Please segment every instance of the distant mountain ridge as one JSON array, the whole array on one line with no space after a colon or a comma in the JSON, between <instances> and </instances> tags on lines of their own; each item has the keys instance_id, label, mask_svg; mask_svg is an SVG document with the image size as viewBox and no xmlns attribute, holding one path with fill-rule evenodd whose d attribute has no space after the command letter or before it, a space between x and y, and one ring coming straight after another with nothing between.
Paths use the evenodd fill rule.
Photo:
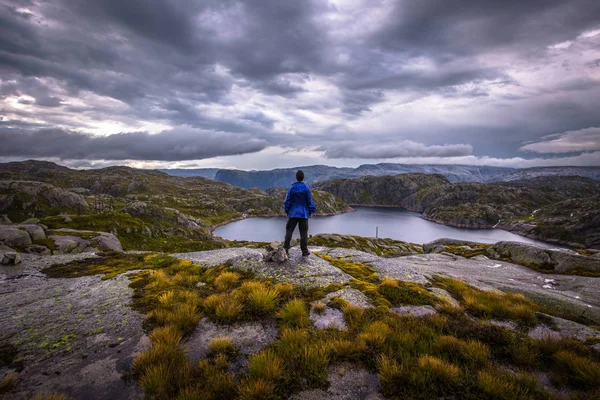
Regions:
<instances>
[{"instance_id":1,"label":"distant mountain ridge","mask_svg":"<svg viewBox=\"0 0 600 400\"><path fill-rule=\"evenodd\" d=\"M254 188L265 190L270 187L277 186L288 187L291 182L295 181L295 174L298 169L304 170L308 185L333 179L348 178L358 178L364 176L380 176L413 173L440 174L444 176L451 182L497 182L527 179L543 176L556 175L560 176L571 175L586 177L600 181L600 167L538 167L522 169L487 166L455 165L445 164L405 164L381 163L379 164L365 164L356 168L336 167L321 165L304 166L269 170L259 170L247 171L231 169L203 169L187 170L183 169L161 170L166 173L177 176L201 176L247 189Z\"/></svg>"},{"instance_id":2,"label":"distant mountain ridge","mask_svg":"<svg viewBox=\"0 0 600 400\"><path fill-rule=\"evenodd\" d=\"M185 177L189 177L200 176L208 179L215 180L215 174L221 169L217 168L201 168L199 169L159 169L159 171L167 174L172 176Z\"/></svg>"}]
</instances>

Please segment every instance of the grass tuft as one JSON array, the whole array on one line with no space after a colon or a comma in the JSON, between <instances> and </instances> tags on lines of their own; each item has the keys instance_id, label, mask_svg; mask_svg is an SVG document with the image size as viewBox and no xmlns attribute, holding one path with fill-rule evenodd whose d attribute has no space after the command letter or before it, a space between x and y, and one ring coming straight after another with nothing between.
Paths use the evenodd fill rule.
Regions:
<instances>
[{"instance_id":1,"label":"grass tuft","mask_svg":"<svg viewBox=\"0 0 600 400\"><path fill-rule=\"evenodd\" d=\"M243 381L239 387L238 392L240 400L264 400L269 399L273 397L275 393L275 387L272 383L267 381L263 379L248 379Z\"/></svg>"},{"instance_id":2,"label":"grass tuft","mask_svg":"<svg viewBox=\"0 0 600 400\"><path fill-rule=\"evenodd\" d=\"M300 328L309 326L311 323L307 309L306 304L300 299L292 299L283 306L277 315L282 324L289 327L295 327Z\"/></svg>"},{"instance_id":3,"label":"grass tuft","mask_svg":"<svg viewBox=\"0 0 600 400\"><path fill-rule=\"evenodd\" d=\"M435 304L437 300L433 295L429 293L423 285L417 283L400 281L387 277L386 277L379 286L378 292L393 305L428 305Z\"/></svg>"},{"instance_id":4,"label":"grass tuft","mask_svg":"<svg viewBox=\"0 0 600 400\"><path fill-rule=\"evenodd\" d=\"M280 380L283 376L284 373L283 362L279 356L272 350L269 349L250 357L248 367L249 376L255 379L262 379L269 382L274 382Z\"/></svg>"},{"instance_id":5,"label":"grass tuft","mask_svg":"<svg viewBox=\"0 0 600 400\"><path fill-rule=\"evenodd\" d=\"M17 386L18 380L18 376L15 374L7 374L0 383L0 395L1 395L8 392L12 390Z\"/></svg>"},{"instance_id":6,"label":"grass tuft","mask_svg":"<svg viewBox=\"0 0 600 400\"><path fill-rule=\"evenodd\" d=\"M319 301L312 303L312 311L317 314L320 315L324 314L326 310L326 306L323 302Z\"/></svg>"},{"instance_id":7,"label":"grass tuft","mask_svg":"<svg viewBox=\"0 0 600 400\"><path fill-rule=\"evenodd\" d=\"M241 276L235 272L229 272L227 271L222 273L215 279L214 284L215 288L219 291L226 291L234 288L237 284Z\"/></svg>"},{"instance_id":8,"label":"grass tuft","mask_svg":"<svg viewBox=\"0 0 600 400\"><path fill-rule=\"evenodd\" d=\"M389 357L382 353L377 360L377 366L378 376L381 382L382 387L384 393L388 393L393 392L396 384L400 381L403 374L403 370L401 365L395 360Z\"/></svg>"},{"instance_id":9,"label":"grass tuft","mask_svg":"<svg viewBox=\"0 0 600 400\"><path fill-rule=\"evenodd\" d=\"M538 320L536 312L541 311L540 307L520 294L510 293L506 294L493 291L484 291L473 287L461 281L455 279L436 277L436 285L447 290L456 297L460 299L468 311L479 317L489 319L514 320L522 325L531 326L537 324Z\"/></svg>"},{"instance_id":10,"label":"grass tuft","mask_svg":"<svg viewBox=\"0 0 600 400\"><path fill-rule=\"evenodd\" d=\"M258 288L258 287L251 290L248 295L247 300L247 304L251 312L257 315L266 315L274 311L278 304L278 294L276 290L265 288L267 287Z\"/></svg>"},{"instance_id":11,"label":"grass tuft","mask_svg":"<svg viewBox=\"0 0 600 400\"><path fill-rule=\"evenodd\" d=\"M567 385L575 389L592 389L600 387L600 363L592 361L590 359L579 356L569 351L563 350L555 354L556 363L553 370L552 379L554 383Z\"/></svg>"},{"instance_id":12,"label":"grass tuft","mask_svg":"<svg viewBox=\"0 0 600 400\"><path fill-rule=\"evenodd\" d=\"M214 313L216 320L225 323L229 323L233 322L238 319L243 307L242 303L237 297L233 296L222 296L219 301L215 308Z\"/></svg>"},{"instance_id":13,"label":"grass tuft","mask_svg":"<svg viewBox=\"0 0 600 400\"><path fill-rule=\"evenodd\" d=\"M208 343L209 349L211 354L222 354L227 356L235 354L237 352L237 348L232 342L231 337L215 337Z\"/></svg>"},{"instance_id":14,"label":"grass tuft","mask_svg":"<svg viewBox=\"0 0 600 400\"><path fill-rule=\"evenodd\" d=\"M340 269L355 279L371 283L375 283L379 282L379 278L377 273L375 269L368 265L362 263L354 262L346 260L334 258L323 254L318 254L319 257L327 261L334 266Z\"/></svg>"},{"instance_id":15,"label":"grass tuft","mask_svg":"<svg viewBox=\"0 0 600 400\"><path fill-rule=\"evenodd\" d=\"M421 371L428 379L441 385L454 384L458 379L460 374L460 370L458 367L443 360L429 355L424 355L418 358L418 364Z\"/></svg>"},{"instance_id":16,"label":"grass tuft","mask_svg":"<svg viewBox=\"0 0 600 400\"><path fill-rule=\"evenodd\" d=\"M538 393L537 380L533 377L529 375L521 373L513 373L498 369L488 369L477 372L477 386L480 391L491 399L504 400L537 398L536 393Z\"/></svg>"},{"instance_id":17,"label":"grass tuft","mask_svg":"<svg viewBox=\"0 0 600 400\"><path fill-rule=\"evenodd\" d=\"M150 312L149 317L155 321L160 325L174 325L183 332L190 334L194 330L201 318L201 314L197 310L197 306L192 304L178 303L170 309L159 308Z\"/></svg>"},{"instance_id":18,"label":"grass tuft","mask_svg":"<svg viewBox=\"0 0 600 400\"><path fill-rule=\"evenodd\" d=\"M292 284L286 282L282 282L274 285L275 290L277 291L282 299L288 299L292 297L296 290L296 286Z\"/></svg>"}]
</instances>

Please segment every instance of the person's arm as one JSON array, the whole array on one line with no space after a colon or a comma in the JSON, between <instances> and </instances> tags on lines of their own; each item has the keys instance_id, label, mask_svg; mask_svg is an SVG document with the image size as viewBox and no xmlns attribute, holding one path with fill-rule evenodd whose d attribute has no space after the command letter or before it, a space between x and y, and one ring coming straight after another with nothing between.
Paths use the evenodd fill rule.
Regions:
<instances>
[{"instance_id":1,"label":"person's arm","mask_svg":"<svg viewBox=\"0 0 600 400\"><path fill-rule=\"evenodd\" d=\"M309 215L309 217L315 213L316 211L316 207L312 198L312 195L310 189L308 191Z\"/></svg>"},{"instance_id":2,"label":"person's arm","mask_svg":"<svg viewBox=\"0 0 600 400\"><path fill-rule=\"evenodd\" d=\"M290 189L288 189L284 203L284 211L287 215L289 213L291 206L291 197L290 199L291 186Z\"/></svg>"}]
</instances>

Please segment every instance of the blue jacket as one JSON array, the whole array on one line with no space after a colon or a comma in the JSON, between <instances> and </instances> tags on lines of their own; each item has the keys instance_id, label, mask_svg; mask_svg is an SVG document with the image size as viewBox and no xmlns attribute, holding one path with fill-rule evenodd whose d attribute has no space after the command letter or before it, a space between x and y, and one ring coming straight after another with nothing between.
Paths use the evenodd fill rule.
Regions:
<instances>
[{"instance_id":1,"label":"blue jacket","mask_svg":"<svg viewBox=\"0 0 600 400\"><path fill-rule=\"evenodd\" d=\"M290 186L284 204L284 209L289 218L302 218L306 219L317 211L312 198L311 192L308 186L302 182L295 182Z\"/></svg>"}]
</instances>

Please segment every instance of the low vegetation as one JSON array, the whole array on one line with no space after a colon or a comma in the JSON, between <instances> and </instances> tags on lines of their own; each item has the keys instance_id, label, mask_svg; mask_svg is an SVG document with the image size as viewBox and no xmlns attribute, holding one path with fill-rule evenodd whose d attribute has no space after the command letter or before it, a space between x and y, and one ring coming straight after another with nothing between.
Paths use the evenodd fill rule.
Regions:
<instances>
[{"instance_id":1,"label":"low vegetation","mask_svg":"<svg viewBox=\"0 0 600 400\"><path fill-rule=\"evenodd\" d=\"M379 303L376 308L362 309L336 297L327 304L319 302L328 292L341 289L340 285L310 291L287 283L278 283L224 266L209 269L163 255L108 254L100 258L71 264L71 269L56 265L45 271L52 276L79 276L101 273L106 277L133 270L134 306L148 316L146 325L152 346L134 360L134 373L149 399L283 399L301 390L326 386L329 367L338 362L348 361L378 373L383 394L392 398L425 399L443 397L474 399L547 399L551 397L533 373L547 373L556 388L568 390L576 398L592 398L600 389L600 355L587 344L571 339L552 339L534 340L522 333L487 323L486 318L507 319L529 325L537 323L534 317L538 306L521 296L481 291L456 280L438 278L432 284L446 289L460 301L462 308L452 308L430 297L425 286L389 278L378 279L367 266L342 260L333 260L355 276L351 284ZM271 321L276 323L278 334L275 340L258 353L248 357L247 368L239 369L239 361L246 357L228 336L213 338L206 356L197 363L190 362L182 347L202 317L220 324L239 324L245 321ZM343 311L347 330L315 329L309 316L309 303L315 313L332 306ZM434 304L440 311L436 314L420 318L399 315L391 311L390 305L397 304Z\"/></svg>"},{"instance_id":2,"label":"low vegetation","mask_svg":"<svg viewBox=\"0 0 600 400\"><path fill-rule=\"evenodd\" d=\"M475 288L461 281L454 279L438 277L436 283L437 286L447 290L462 303L469 312L481 318L490 319L509 320L513 320L523 325L531 326L538 324L538 315L535 313L543 309L521 294L509 293L508 294L492 291L486 291Z\"/></svg>"}]
</instances>

